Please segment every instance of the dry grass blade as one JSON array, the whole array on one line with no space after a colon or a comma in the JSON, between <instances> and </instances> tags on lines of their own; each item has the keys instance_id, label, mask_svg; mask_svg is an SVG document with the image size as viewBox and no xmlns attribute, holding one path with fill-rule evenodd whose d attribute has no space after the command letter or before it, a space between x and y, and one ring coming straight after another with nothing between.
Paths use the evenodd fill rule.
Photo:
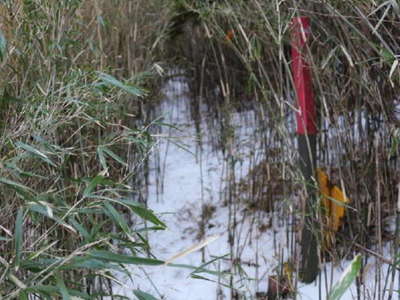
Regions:
<instances>
[{"instance_id":1,"label":"dry grass blade","mask_svg":"<svg viewBox=\"0 0 400 300\"><path fill-rule=\"evenodd\" d=\"M220 235L215 235L208 237L196 244L188 248L181 252L166 260L164 264L167 265L171 264L174 261L180 258L188 255L203 248L216 240L222 236Z\"/></svg>"}]
</instances>

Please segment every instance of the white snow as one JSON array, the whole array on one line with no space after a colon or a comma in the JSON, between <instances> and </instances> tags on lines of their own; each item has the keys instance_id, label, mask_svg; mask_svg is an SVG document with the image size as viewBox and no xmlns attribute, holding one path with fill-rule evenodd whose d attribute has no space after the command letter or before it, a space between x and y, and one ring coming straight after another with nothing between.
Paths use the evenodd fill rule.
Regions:
<instances>
[{"instance_id":1,"label":"white snow","mask_svg":"<svg viewBox=\"0 0 400 300\"><path fill-rule=\"evenodd\" d=\"M178 258L173 263L190 265L196 267L215 258L220 257L204 268L215 271L232 271L236 273L233 279L234 286L246 295L247 299L255 299L255 292L267 292L268 276L275 274L277 266L288 258L291 239L289 220L282 218L279 206L274 215L259 211L253 214L246 213L246 209L234 204L237 226L235 232L235 242L231 249L228 240L228 233L232 227L232 212L223 202L227 197L225 188L230 174L222 152L213 150L211 137L207 134L210 130L203 130L201 151L198 145L195 130L190 114L187 83L179 77L169 81L164 90L165 98L160 105L160 115L165 117L164 122L177 126L180 130L169 127L163 127L156 150L151 161L148 206L157 213L168 226L167 230L150 233L148 238L154 255L158 258L165 260L199 243L198 235L202 210L205 205L215 209L205 227L205 238L218 235L218 239L207 245L203 250L199 250ZM197 273L213 281L190 278L192 270L167 266L160 267L132 268L133 282L126 278L120 278L126 285L119 288L118 292L134 299L131 289L140 289L162 299L185 300L198 300L231 299L229 285L229 276L222 277L203 273ZM235 133L239 138L234 150L236 157L242 158L235 171L235 175L238 180L248 172L250 164L248 157L251 151L256 151L257 147L252 137L255 127L249 120L245 125L241 125L240 119L252 120L252 111L234 114ZM314 284L306 285L299 283L297 299L326 299L326 295L332 284L337 281L349 261L342 261L339 265L325 264L319 278ZM234 269L229 259L230 254L240 261L244 270ZM356 292L354 284L341 299L355 299ZM156 155L160 156L161 175L156 170ZM271 220L272 226L262 233L259 225L267 224ZM157 176L161 176L163 186L157 185ZM366 282L373 287L375 282L373 277ZM207 123L203 118L201 128L206 129ZM384 267L380 271L386 276Z\"/></svg>"}]
</instances>

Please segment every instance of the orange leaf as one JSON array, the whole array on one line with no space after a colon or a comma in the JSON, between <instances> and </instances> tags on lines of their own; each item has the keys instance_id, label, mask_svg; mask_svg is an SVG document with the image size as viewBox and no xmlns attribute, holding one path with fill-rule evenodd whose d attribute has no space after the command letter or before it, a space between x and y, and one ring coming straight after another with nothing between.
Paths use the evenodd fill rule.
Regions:
<instances>
[{"instance_id":1,"label":"orange leaf","mask_svg":"<svg viewBox=\"0 0 400 300\"><path fill-rule=\"evenodd\" d=\"M321 203L324 210L324 219L326 223L327 229L323 232L324 238L324 243L326 248L330 248L334 240L334 235L339 229L343 222L343 218L345 214L346 208L344 204L351 202L345 195L339 187L331 185L328 175L323 171L321 169L317 169L317 177L321 195Z\"/></svg>"},{"instance_id":2,"label":"orange leaf","mask_svg":"<svg viewBox=\"0 0 400 300\"><path fill-rule=\"evenodd\" d=\"M233 29L229 29L231 30L228 30L225 36L225 40L228 41L232 41L232 38L233 40L235 34Z\"/></svg>"},{"instance_id":3,"label":"orange leaf","mask_svg":"<svg viewBox=\"0 0 400 300\"><path fill-rule=\"evenodd\" d=\"M325 172L320 169L317 169L317 174L320 191L320 192L322 196L322 204L325 210L325 212L328 216L330 213L330 207L331 201L329 200L330 194L330 185L328 176Z\"/></svg>"},{"instance_id":4,"label":"orange leaf","mask_svg":"<svg viewBox=\"0 0 400 300\"><path fill-rule=\"evenodd\" d=\"M330 217L332 222L331 223L332 229L336 232L337 232L342 224L342 220L345 214L345 209L347 208L343 205L340 204L345 204L349 202L349 200L344 194L339 187L335 186L334 186L331 191L331 197L336 201L331 201L331 213Z\"/></svg>"}]
</instances>

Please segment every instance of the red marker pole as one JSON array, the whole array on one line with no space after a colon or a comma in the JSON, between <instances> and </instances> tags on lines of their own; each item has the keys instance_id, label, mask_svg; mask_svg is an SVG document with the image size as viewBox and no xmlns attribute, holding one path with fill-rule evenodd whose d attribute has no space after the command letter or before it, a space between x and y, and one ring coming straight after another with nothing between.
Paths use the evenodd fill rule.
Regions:
<instances>
[{"instance_id":1,"label":"red marker pole","mask_svg":"<svg viewBox=\"0 0 400 300\"><path fill-rule=\"evenodd\" d=\"M307 43L310 37L310 19L307 17L297 17L292 20L292 61L291 65L294 83L296 91L298 112L296 114L297 123L298 145L300 160L300 167L306 186L306 196L304 216L304 225L302 233L301 248L300 279L304 282L309 283L314 281L318 274L319 270L319 262L317 248L316 201L315 191L312 187L314 183L313 178L315 173L316 163L316 136L317 132L316 115L316 111L312 84L310 67L306 60L307 48Z\"/></svg>"}]
</instances>

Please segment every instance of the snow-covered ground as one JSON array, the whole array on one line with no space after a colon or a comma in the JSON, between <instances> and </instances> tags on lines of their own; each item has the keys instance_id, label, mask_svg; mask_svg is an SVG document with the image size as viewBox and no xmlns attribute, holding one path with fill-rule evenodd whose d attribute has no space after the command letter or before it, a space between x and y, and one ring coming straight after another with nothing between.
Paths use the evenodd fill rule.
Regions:
<instances>
[{"instance_id":1,"label":"snow-covered ground","mask_svg":"<svg viewBox=\"0 0 400 300\"><path fill-rule=\"evenodd\" d=\"M187 83L181 78L170 79L164 90L165 98L162 102L159 110L166 124L175 125L178 129L171 127L163 127L151 161L148 206L157 213L168 226L167 230L149 234L149 239L153 254L160 259L167 260L182 253L171 263L196 267L211 261L204 269L219 272L219 275L195 271L189 268L168 266L137 268L132 269L133 281L122 279L125 284L118 292L134 299L131 289L140 289L161 299L186 300L198 300L231 299L231 290L227 286L232 285L249 299L255 299L256 292L267 292L268 276L276 274L279 264L289 258L293 235L290 231L289 220L282 218L278 208L274 214L261 211L250 213L238 204L227 205L227 185L234 175L237 181L248 173L250 166L249 155L259 148L253 138L255 127L249 122L241 125L240 119L252 120L252 111L243 112L233 117L238 119L235 133L238 139L233 150L236 157L241 157L240 162L234 172L228 168L223 153L211 146L210 128L206 129L206 109L201 110L204 115L201 124L203 129L201 148L196 138L196 134L190 112ZM325 299L331 285L337 281L349 261L334 264L326 264L314 284L306 285L298 283L296 299ZM371 285L371 299L378 299L373 294L375 283L374 261L370 260L371 268L365 271L366 286ZM355 299L356 292L354 284L341 299ZM201 250L182 252L199 244L203 240L208 244ZM381 268L382 281L387 273L387 268ZM192 275L204 277L203 279L194 279ZM235 274L232 278L224 272ZM232 263L229 257L233 257L236 263ZM390 252L389 245L386 253Z\"/></svg>"}]
</instances>

